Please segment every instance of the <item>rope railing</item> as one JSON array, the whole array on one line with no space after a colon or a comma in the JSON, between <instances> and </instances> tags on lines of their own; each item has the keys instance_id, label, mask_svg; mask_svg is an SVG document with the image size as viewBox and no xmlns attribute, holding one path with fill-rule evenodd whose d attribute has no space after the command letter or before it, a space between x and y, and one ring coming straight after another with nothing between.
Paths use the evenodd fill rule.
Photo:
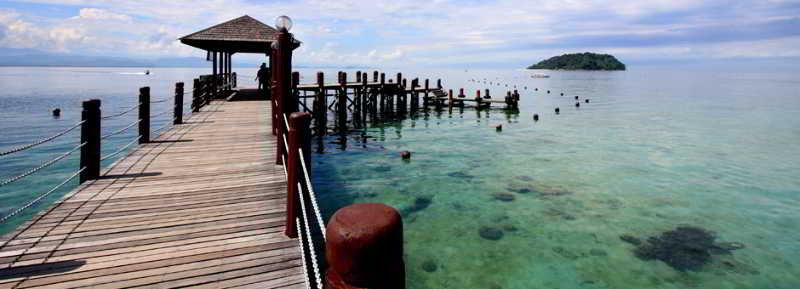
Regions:
<instances>
[{"instance_id":1,"label":"rope railing","mask_svg":"<svg viewBox=\"0 0 800 289\"><path fill-rule=\"evenodd\" d=\"M83 143L66 152L62 154L57 157L45 162L38 166L29 170L24 173L0 182L0 187L10 184L24 178L50 166L63 159L70 155L84 146L87 143Z\"/></svg>"},{"instance_id":2,"label":"rope railing","mask_svg":"<svg viewBox=\"0 0 800 289\"><path fill-rule=\"evenodd\" d=\"M139 108L142 104L143 103L138 103L138 104L123 111L118 113L102 117L101 116L101 120L105 120L119 117L131 112Z\"/></svg>"},{"instance_id":3,"label":"rope railing","mask_svg":"<svg viewBox=\"0 0 800 289\"><path fill-rule=\"evenodd\" d=\"M138 104L111 115L101 116L100 100L96 99L84 101L81 121L58 133L32 143L17 147L7 151L0 152L0 157L29 149L51 141L81 127L81 144L16 176L0 181L0 187L11 184L39 172L72 155L77 151L81 151L80 169L76 172L58 184L0 219L1 224L24 211L54 192L63 187L70 181L80 175L80 183L99 178L99 171L101 167L101 162L126 152L133 152L129 149L137 143L149 142L149 133L163 131L173 125L183 124L183 116L193 117L191 110L184 114L183 104L184 87L179 81L175 88L174 106L170 106L170 109L151 115L149 109L151 104L167 102L171 99L166 98L153 101L149 101L149 87L140 88L140 100ZM138 135L115 151L105 156L101 156L102 141L130 130L139 124L139 131ZM141 117L135 121L101 136L101 125L102 120L114 119L131 113L138 109L140 116L145 115L146 119ZM175 115L164 124L152 131L150 127L149 119L166 115L172 111ZM210 90L212 86L205 86L204 89ZM210 98L204 104L210 104Z\"/></svg>"},{"instance_id":4,"label":"rope railing","mask_svg":"<svg viewBox=\"0 0 800 289\"><path fill-rule=\"evenodd\" d=\"M172 123L171 121L169 122L167 122L161 126L153 130L153 133L157 133L167 128L171 127ZM173 118L173 120L175 119L177 118Z\"/></svg>"},{"instance_id":5,"label":"rope railing","mask_svg":"<svg viewBox=\"0 0 800 289\"><path fill-rule=\"evenodd\" d=\"M151 117L158 117L164 115L168 113L172 113L173 112L173 108L171 106L170 108L158 113L151 115Z\"/></svg>"},{"instance_id":6,"label":"rope railing","mask_svg":"<svg viewBox=\"0 0 800 289\"><path fill-rule=\"evenodd\" d=\"M142 121L140 120L136 120L127 126L112 132L105 135L101 136L101 140L104 140L111 137L122 133L126 131L134 126L139 124Z\"/></svg>"},{"instance_id":7,"label":"rope railing","mask_svg":"<svg viewBox=\"0 0 800 289\"><path fill-rule=\"evenodd\" d=\"M299 148L300 163L302 168L303 176L306 184L306 188L309 195L310 202L311 202L314 215L318 224L319 228L322 233L323 239L326 239L326 229L320 211L316 196L310 179L310 175L307 169L303 149Z\"/></svg>"},{"instance_id":8,"label":"rope railing","mask_svg":"<svg viewBox=\"0 0 800 289\"><path fill-rule=\"evenodd\" d=\"M298 226L298 228L301 228L301 233L308 244L309 249L308 251L310 255L315 279L318 289L322 282L321 275L315 248L310 229L308 223L307 211L306 210L304 194L298 190L301 207L301 214L303 222L303 227ZM301 187L300 182L298 182L298 187ZM297 218L298 223L301 218Z\"/></svg>"},{"instance_id":9,"label":"rope railing","mask_svg":"<svg viewBox=\"0 0 800 289\"><path fill-rule=\"evenodd\" d=\"M310 139L304 137L310 128L305 123L297 127L298 123L294 119L290 122L287 114L279 113L275 120L280 122L281 129L278 138L279 146L283 149L279 157L282 162L285 175L289 184L289 191L297 194L296 201L290 201L290 203L300 202L299 206L287 204L289 210L294 210L300 215L293 215L292 225L300 242L301 251L303 256L302 260L304 265L305 280L310 288L321 288L323 283L321 266L315 242L315 238L324 244L326 240L326 230L313 187L306 162L305 152L302 148L304 143ZM316 225L310 224L316 221Z\"/></svg>"},{"instance_id":10,"label":"rope railing","mask_svg":"<svg viewBox=\"0 0 800 289\"><path fill-rule=\"evenodd\" d=\"M16 209L10 213L0 218L0 223L5 223L9 219L20 213L30 207L37 203L60 188L73 179L82 173L86 169L85 167L80 169L67 178L57 185L52 188L48 191L40 195L34 199L30 201L21 207Z\"/></svg>"},{"instance_id":11,"label":"rope railing","mask_svg":"<svg viewBox=\"0 0 800 289\"><path fill-rule=\"evenodd\" d=\"M51 141L55 139L68 133L76 128L81 126L85 121L81 121L68 128L67 129L49 137L45 138L29 144L17 147L8 151L0 152L0 156L4 156L7 155L26 150Z\"/></svg>"},{"instance_id":12,"label":"rope railing","mask_svg":"<svg viewBox=\"0 0 800 289\"><path fill-rule=\"evenodd\" d=\"M113 157L129 148L132 145L138 142L141 138L141 136L138 136L128 143L116 151L108 155L101 157L100 161L104 161L112 157Z\"/></svg>"}]
</instances>

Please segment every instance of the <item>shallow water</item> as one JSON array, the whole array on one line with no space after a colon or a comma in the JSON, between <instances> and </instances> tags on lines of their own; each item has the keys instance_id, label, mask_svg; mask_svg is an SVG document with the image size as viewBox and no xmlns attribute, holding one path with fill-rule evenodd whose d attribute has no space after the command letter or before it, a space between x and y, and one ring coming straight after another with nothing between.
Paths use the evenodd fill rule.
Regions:
<instances>
[{"instance_id":1,"label":"shallow water","mask_svg":"<svg viewBox=\"0 0 800 289\"><path fill-rule=\"evenodd\" d=\"M352 133L344 151L336 135L327 137L324 153L314 158L314 183L327 216L343 205L359 202L384 202L403 212L409 288L795 288L800 287L800 194L798 147L800 141L800 80L790 75L746 73L694 73L637 69L624 72L550 72L550 79L531 79L526 71L449 72L445 85L455 83L474 89L479 88L469 79L499 81L501 85L492 87L495 95L516 84L521 91L521 112L517 115L500 111L428 112L415 118L368 127L364 134ZM644 240L682 225L691 225L716 232L717 242L738 241L747 247L713 257L700 271L678 271L659 261L643 261L633 255L634 246L619 239L624 233ZM502 237L481 238L479 231L486 226L502 232ZM404 149L414 153L410 162L401 161L398 153ZM495 199L497 193L511 193L513 201ZM575 108L574 95L580 96L581 107ZM495 124L503 124L503 132L495 132ZM533 113L541 115L538 123L532 120Z\"/></svg>"},{"instance_id":2,"label":"shallow water","mask_svg":"<svg viewBox=\"0 0 800 289\"><path fill-rule=\"evenodd\" d=\"M349 134L344 145L336 135L324 138L320 153L313 156L313 181L326 217L342 206L357 202L384 202L404 213L406 263L409 288L797 288L800 284L800 194L800 156L800 79L791 74L670 71L632 68L625 72L549 72L551 79L531 79L527 71L402 71L407 75L442 79L447 88L465 87L470 95L478 88L490 88L496 97L517 84L522 96L518 115L498 110L477 112L471 109L423 113L414 118L377 124ZM103 101L104 115L135 104L138 86L151 85L154 99L171 95L175 81L188 81L207 69L151 69L151 76L132 74L144 69L126 68L0 68L0 151L55 133L80 119L80 100L99 96ZM643 261L634 256L634 246L619 239L624 233L644 240L682 225L691 225L716 232L718 242L740 242L746 246L727 255L715 255L701 270L681 272L660 261ZM20 182L0 188L0 214L4 214L57 183L77 168L77 154L57 165ZM78 133L73 133L54 143L0 159L0 174L5 180L77 144ZM0 233L8 231L76 185L71 184L28 212L0 227ZM134 131L104 143L104 154L113 151L134 135ZM135 118L131 116L103 124L104 133L121 128ZM239 70L241 84L251 87L253 70ZM404 149L414 153L410 162L401 161L398 153ZM62 107L62 117L54 120L49 114L53 107ZM480 237L481 228L493 228L491 239ZM513 201L496 200L497 193L512 194ZM303 75L310 79L314 70L302 69ZM575 108L574 95L581 97L581 107ZM503 124L503 132L495 132L495 124ZM541 115L538 123L532 120L533 113ZM487 84L471 82L487 78ZM325 70L330 78L336 71ZM154 105L153 113L163 109ZM560 106L559 116L552 111Z\"/></svg>"}]
</instances>

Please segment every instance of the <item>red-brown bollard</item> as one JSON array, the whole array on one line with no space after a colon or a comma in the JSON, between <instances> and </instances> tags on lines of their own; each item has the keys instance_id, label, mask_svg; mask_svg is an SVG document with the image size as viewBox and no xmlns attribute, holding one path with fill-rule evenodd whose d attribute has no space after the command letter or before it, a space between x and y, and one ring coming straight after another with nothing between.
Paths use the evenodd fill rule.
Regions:
<instances>
[{"instance_id":1,"label":"red-brown bollard","mask_svg":"<svg viewBox=\"0 0 800 289\"><path fill-rule=\"evenodd\" d=\"M363 203L348 206L338 210L331 218L327 224L326 237L326 259L329 266L326 272L325 284L324 289L355 289L374 288L401 289L405 288L405 271L403 257L403 246L402 219L397 210L384 204L370 203Z\"/></svg>"}]
</instances>

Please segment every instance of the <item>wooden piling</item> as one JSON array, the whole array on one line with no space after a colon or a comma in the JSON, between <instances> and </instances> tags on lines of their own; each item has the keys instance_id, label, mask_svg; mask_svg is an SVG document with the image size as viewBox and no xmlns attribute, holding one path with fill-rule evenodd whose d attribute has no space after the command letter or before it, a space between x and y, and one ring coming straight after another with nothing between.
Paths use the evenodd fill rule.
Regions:
<instances>
[{"instance_id":1,"label":"wooden piling","mask_svg":"<svg viewBox=\"0 0 800 289\"><path fill-rule=\"evenodd\" d=\"M285 166L287 175L287 192L286 215L286 222L285 235L290 238L297 238L297 231L295 219L300 213L300 200L299 195L301 191L298 185L304 179L303 175L302 166L300 163L300 154L299 149L308 141L302 139L309 125L311 117L310 113L300 112L293 112L288 118L289 125L287 135L288 149L286 162ZM304 152L309 150L304 148Z\"/></svg>"},{"instance_id":2,"label":"wooden piling","mask_svg":"<svg viewBox=\"0 0 800 289\"><path fill-rule=\"evenodd\" d=\"M320 136L324 135L327 131L327 99L325 86L324 79L324 73L320 71L317 74L317 93L315 97L314 106L314 113L315 127L317 131L317 135Z\"/></svg>"},{"instance_id":3,"label":"wooden piling","mask_svg":"<svg viewBox=\"0 0 800 289\"><path fill-rule=\"evenodd\" d=\"M341 132L346 131L347 127L346 120L347 122L347 85L346 87L347 80L347 76L345 72L340 72L340 87L337 102L337 112L336 110L338 120L337 124Z\"/></svg>"},{"instance_id":4,"label":"wooden piling","mask_svg":"<svg viewBox=\"0 0 800 289\"><path fill-rule=\"evenodd\" d=\"M150 87L141 87L139 97L139 112L138 116L139 120L138 128L139 132L139 144L150 142Z\"/></svg>"},{"instance_id":5,"label":"wooden piling","mask_svg":"<svg viewBox=\"0 0 800 289\"><path fill-rule=\"evenodd\" d=\"M100 174L101 150L101 109L100 111L101 101L98 99L92 99L82 102L83 109L81 116L82 122L80 140L83 145L80 150L80 158L79 165L82 170L79 177L79 182L83 183L89 180L93 180L98 178Z\"/></svg>"},{"instance_id":6,"label":"wooden piling","mask_svg":"<svg viewBox=\"0 0 800 289\"><path fill-rule=\"evenodd\" d=\"M191 106L192 112L199 112L201 104L200 98L201 96L201 84L199 79L195 78L193 81L192 98L192 102Z\"/></svg>"},{"instance_id":7,"label":"wooden piling","mask_svg":"<svg viewBox=\"0 0 800 289\"><path fill-rule=\"evenodd\" d=\"M173 113L173 124L175 125L182 124L183 108L184 84L183 82L177 82L175 86L174 106Z\"/></svg>"}]
</instances>

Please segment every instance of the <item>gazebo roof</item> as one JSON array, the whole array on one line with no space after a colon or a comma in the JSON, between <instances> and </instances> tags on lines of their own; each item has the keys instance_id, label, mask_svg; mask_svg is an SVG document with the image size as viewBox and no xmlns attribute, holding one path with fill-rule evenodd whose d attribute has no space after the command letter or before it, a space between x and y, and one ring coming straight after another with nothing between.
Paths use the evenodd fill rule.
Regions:
<instances>
[{"instance_id":1,"label":"gazebo roof","mask_svg":"<svg viewBox=\"0 0 800 289\"><path fill-rule=\"evenodd\" d=\"M232 53L264 53L269 54L271 44L276 38L277 30L247 15L219 24L210 27L188 35L178 39L183 43L198 48L210 51L218 51Z\"/></svg>"}]
</instances>

